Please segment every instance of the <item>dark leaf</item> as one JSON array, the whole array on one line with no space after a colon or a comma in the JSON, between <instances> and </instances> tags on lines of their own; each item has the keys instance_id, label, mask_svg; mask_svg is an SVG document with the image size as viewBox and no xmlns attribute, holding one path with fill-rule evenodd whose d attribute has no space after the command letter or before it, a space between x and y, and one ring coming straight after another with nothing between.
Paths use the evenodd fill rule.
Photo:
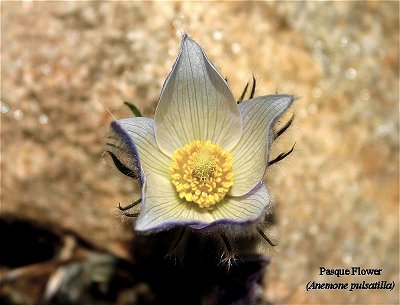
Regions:
<instances>
[{"instance_id":1,"label":"dark leaf","mask_svg":"<svg viewBox=\"0 0 400 305\"><path fill-rule=\"evenodd\" d=\"M238 101L237 102L238 104L242 102L247 91L249 84L249 83L248 81Z\"/></svg>"},{"instance_id":2,"label":"dark leaf","mask_svg":"<svg viewBox=\"0 0 400 305\"><path fill-rule=\"evenodd\" d=\"M125 175L134 179L138 179L139 178L138 174L134 171L125 166L115 155L115 154L109 151L106 152L109 153L115 165L119 171Z\"/></svg>"},{"instance_id":3,"label":"dark leaf","mask_svg":"<svg viewBox=\"0 0 400 305\"><path fill-rule=\"evenodd\" d=\"M294 115L292 115L292 116L286 124L279 130L274 134L274 140L275 140L285 132L291 125L293 121L294 117Z\"/></svg>"},{"instance_id":4,"label":"dark leaf","mask_svg":"<svg viewBox=\"0 0 400 305\"><path fill-rule=\"evenodd\" d=\"M134 105L133 104L128 102L124 102L125 105L129 107L129 108L136 117L142 117L142 115L138 108Z\"/></svg>"},{"instance_id":5,"label":"dark leaf","mask_svg":"<svg viewBox=\"0 0 400 305\"><path fill-rule=\"evenodd\" d=\"M252 99L254 97L256 86L256 80L253 74L253 81L251 93L249 99Z\"/></svg>"},{"instance_id":6,"label":"dark leaf","mask_svg":"<svg viewBox=\"0 0 400 305\"><path fill-rule=\"evenodd\" d=\"M268 162L268 166L272 166L271 165L276 163L282 160L287 157L287 156L293 152L296 142L291 149L287 152L282 153L277 156L277 157L272 160Z\"/></svg>"}]
</instances>

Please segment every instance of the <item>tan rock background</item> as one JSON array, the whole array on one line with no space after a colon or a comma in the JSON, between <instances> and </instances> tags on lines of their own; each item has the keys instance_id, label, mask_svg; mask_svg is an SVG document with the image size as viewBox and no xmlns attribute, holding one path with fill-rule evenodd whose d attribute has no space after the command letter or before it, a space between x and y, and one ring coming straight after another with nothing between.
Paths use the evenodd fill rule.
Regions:
<instances>
[{"instance_id":1,"label":"tan rock background","mask_svg":"<svg viewBox=\"0 0 400 305\"><path fill-rule=\"evenodd\" d=\"M117 171L107 157L102 157L104 138L111 120L106 107L119 119L131 115L122 102L131 101L148 116L153 115L161 86L173 64L179 45L180 32L186 31L204 47L211 59L227 77L237 98L253 72L258 82L256 94L289 93L300 96L293 110L296 115L294 129L273 147L273 156L297 142L295 152L285 161L268 169L266 180L276 205L276 233L280 242L265 280L264 298L279 303L398 303L399 267L399 8L399 2L207 2L160 3L142 2L22 2L2 2L1 28L1 217L18 217L71 232L94 246L124 257L128 255L126 249L134 237L129 225L121 224L116 208L118 202L126 203L136 198L134 185ZM384 280L397 282L394 291L369 290L349 291L305 291L305 285L312 280L326 282L338 279L318 276L319 266L335 268L363 267L383 268L382 277L346 278L345 282Z\"/></svg>"}]
</instances>

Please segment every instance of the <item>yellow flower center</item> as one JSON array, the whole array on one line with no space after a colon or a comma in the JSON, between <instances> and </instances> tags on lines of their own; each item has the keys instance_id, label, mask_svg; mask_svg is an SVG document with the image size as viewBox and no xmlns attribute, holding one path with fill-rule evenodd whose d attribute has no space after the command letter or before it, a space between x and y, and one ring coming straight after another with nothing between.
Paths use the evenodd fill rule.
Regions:
<instances>
[{"instance_id":1,"label":"yellow flower center","mask_svg":"<svg viewBox=\"0 0 400 305\"><path fill-rule=\"evenodd\" d=\"M193 141L183 147L175 150L172 156L171 171L172 182L181 198L185 198L188 202L194 202L201 207L212 209L212 206L222 200L233 184L232 159L232 154L223 150L220 145L211 143L210 141L205 142L201 141Z\"/></svg>"}]
</instances>

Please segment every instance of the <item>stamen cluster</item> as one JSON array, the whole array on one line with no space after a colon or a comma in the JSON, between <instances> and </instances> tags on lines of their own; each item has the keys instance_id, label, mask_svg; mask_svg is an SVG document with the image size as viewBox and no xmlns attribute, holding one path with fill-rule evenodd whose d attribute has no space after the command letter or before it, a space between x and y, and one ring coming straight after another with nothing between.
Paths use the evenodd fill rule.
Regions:
<instances>
[{"instance_id":1,"label":"stamen cluster","mask_svg":"<svg viewBox=\"0 0 400 305\"><path fill-rule=\"evenodd\" d=\"M220 145L211 143L210 141L205 142L196 140L191 142L183 147L175 150L172 156L170 166L172 182L181 198L185 198L189 202L193 202L197 204L201 207L212 209L213 205L221 201L225 196L233 184L232 159L232 154L222 149Z\"/></svg>"}]
</instances>

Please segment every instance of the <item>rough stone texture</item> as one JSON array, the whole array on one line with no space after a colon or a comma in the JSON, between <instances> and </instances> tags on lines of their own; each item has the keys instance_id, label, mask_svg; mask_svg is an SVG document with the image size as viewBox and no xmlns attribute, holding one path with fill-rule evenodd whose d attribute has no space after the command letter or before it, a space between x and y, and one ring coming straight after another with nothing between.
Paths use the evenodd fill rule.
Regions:
<instances>
[{"instance_id":1,"label":"rough stone texture","mask_svg":"<svg viewBox=\"0 0 400 305\"><path fill-rule=\"evenodd\" d=\"M111 120L106 107L119 119L131 115L121 101L133 101L148 117L153 115L161 86L175 59L181 31L186 31L204 46L212 60L227 77L236 97L254 72L258 83L257 93L261 95L274 92L291 93L301 97L294 108L296 114L295 127L273 149L273 155L297 143L295 152L288 160L268 169L266 180L276 203L277 235L280 241L279 250L274 256L265 283L264 297L278 303L385 303L398 303L399 203L398 112L399 90L399 2L282 2L222 3L72 2L23 2L2 3L1 154L1 211L3 216L12 215L71 231L90 243L122 257L127 255L127 247L134 237L128 225L122 225L115 209L119 201L124 203L137 198L137 187L117 172L107 158L102 157L104 138ZM365 290L305 292L307 281L333 282L339 279L318 276L319 266L342 268L354 266L383 268L383 277L346 277L344 282L388 280L397 282L394 291Z\"/></svg>"}]
</instances>

